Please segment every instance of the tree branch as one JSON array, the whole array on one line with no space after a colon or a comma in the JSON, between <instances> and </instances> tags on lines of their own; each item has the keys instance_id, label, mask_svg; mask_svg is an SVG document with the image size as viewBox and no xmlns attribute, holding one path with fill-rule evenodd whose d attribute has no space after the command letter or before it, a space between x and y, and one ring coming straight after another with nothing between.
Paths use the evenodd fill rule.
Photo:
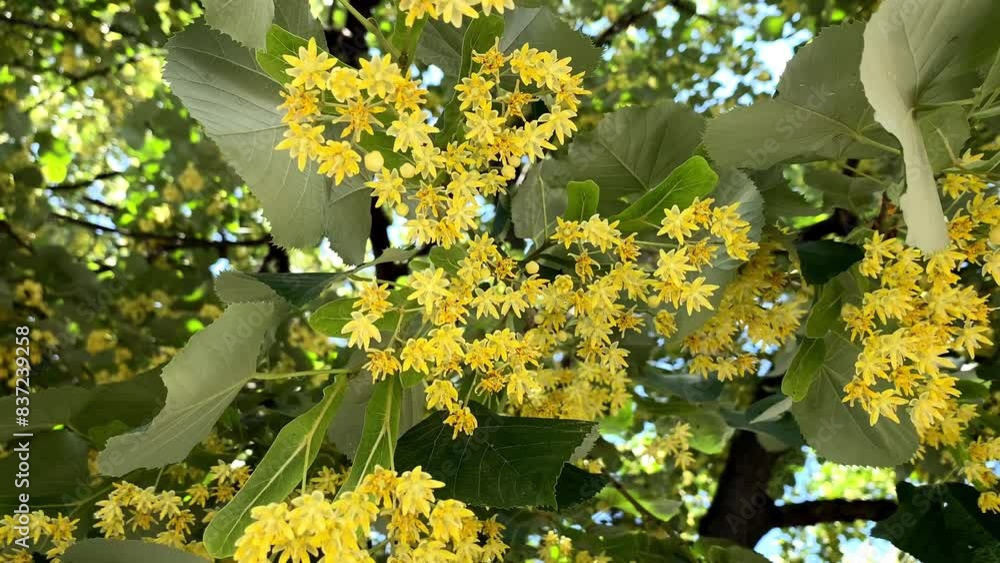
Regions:
<instances>
[{"instance_id":1,"label":"tree branch","mask_svg":"<svg viewBox=\"0 0 1000 563\"><path fill-rule=\"evenodd\" d=\"M44 187L55 192L62 191L69 191L88 187L96 182L123 175L123 172L113 171L107 171L96 175L92 178L81 180L46 186Z\"/></svg>"},{"instance_id":2,"label":"tree branch","mask_svg":"<svg viewBox=\"0 0 1000 563\"><path fill-rule=\"evenodd\" d=\"M0 22L5 22L14 25L19 25L25 27L29 27L34 29L61 33L73 36L79 38L79 34L76 30L69 28L55 25L33 20L29 20L11 16L0 17Z\"/></svg>"},{"instance_id":3,"label":"tree branch","mask_svg":"<svg viewBox=\"0 0 1000 563\"><path fill-rule=\"evenodd\" d=\"M269 244L271 237L265 237L252 239L215 241L196 237L185 233L169 234L161 234L142 232L124 231L115 227L110 227L91 222L86 220L59 213L52 213L50 216L59 220L96 231L103 231L117 234L124 237L143 240L165 241L164 249L169 250L184 248L214 248L222 250L233 246L261 246Z\"/></svg>"},{"instance_id":4,"label":"tree branch","mask_svg":"<svg viewBox=\"0 0 1000 563\"><path fill-rule=\"evenodd\" d=\"M644 18L652 16L661 9L668 6L672 7L680 14L689 18L699 18L713 20L713 18L698 13L695 7L685 0L670 0L666 2L656 2L649 6L627 11L613 22L610 26L595 38L594 42L596 46L603 47L609 46L616 36Z\"/></svg>"},{"instance_id":5,"label":"tree branch","mask_svg":"<svg viewBox=\"0 0 1000 563\"><path fill-rule=\"evenodd\" d=\"M367 52L365 37L367 30L362 22L348 14L343 30L327 29L325 35L331 54L348 66L356 67L361 56ZM382 0L355 0L351 4L362 17L370 17L375 8L380 4ZM332 11L337 7L336 3L330 8L332 21Z\"/></svg>"},{"instance_id":6,"label":"tree branch","mask_svg":"<svg viewBox=\"0 0 1000 563\"><path fill-rule=\"evenodd\" d=\"M730 539L738 544L752 548L763 535L772 528L775 506L767 491L773 469L781 454L767 451L759 443L754 433L740 430L735 434L711 504L706 514L699 523L699 533L704 536Z\"/></svg>"},{"instance_id":7,"label":"tree branch","mask_svg":"<svg viewBox=\"0 0 1000 563\"><path fill-rule=\"evenodd\" d=\"M648 510L639 500L634 497L622 483L609 474L605 474L609 482L639 513L644 523L665 526L666 522L659 518Z\"/></svg>"},{"instance_id":8,"label":"tree branch","mask_svg":"<svg viewBox=\"0 0 1000 563\"><path fill-rule=\"evenodd\" d=\"M896 512L896 503L890 500L855 500L837 499L813 501L778 506L768 494L767 489L773 469L781 454L767 451L759 443L753 433L739 430L734 438L710 508L699 524L699 533L704 536L728 539L751 549L770 529L813 525L831 522L849 522L859 520L881 520Z\"/></svg>"},{"instance_id":9,"label":"tree branch","mask_svg":"<svg viewBox=\"0 0 1000 563\"><path fill-rule=\"evenodd\" d=\"M892 515L897 510L897 504L890 500L858 500L832 499L804 502L776 507L774 527L780 528L787 527L807 526L830 522L849 522L859 520L882 520Z\"/></svg>"},{"instance_id":10,"label":"tree branch","mask_svg":"<svg viewBox=\"0 0 1000 563\"><path fill-rule=\"evenodd\" d=\"M108 75L120 69L126 65L137 61L142 57L136 54L118 62L101 67L98 67L79 74L67 75L68 81L57 88L53 89L48 95L38 100L33 104L22 111L29 114L30 112L51 100L56 96L63 93L68 89L81 83L103 75Z\"/></svg>"},{"instance_id":11,"label":"tree branch","mask_svg":"<svg viewBox=\"0 0 1000 563\"><path fill-rule=\"evenodd\" d=\"M2 231L9 235L17 244L19 246L23 248L30 253L33 253L33 249L30 243L19 236L15 231L12 225L7 220L0 220L0 231Z\"/></svg>"}]
</instances>

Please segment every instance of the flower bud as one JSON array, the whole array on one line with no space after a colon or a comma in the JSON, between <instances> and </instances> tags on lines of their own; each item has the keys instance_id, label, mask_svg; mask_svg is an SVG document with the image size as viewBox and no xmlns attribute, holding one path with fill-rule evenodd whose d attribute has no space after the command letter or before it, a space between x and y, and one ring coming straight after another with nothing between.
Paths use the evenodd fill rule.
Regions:
<instances>
[{"instance_id":1,"label":"flower bud","mask_svg":"<svg viewBox=\"0 0 1000 563\"><path fill-rule=\"evenodd\" d=\"M384 166L384 158L379 151L373 151L366 154L364 158L364 164L366 169L371 172L380 172Z\"/></svg>"}]
</instances>

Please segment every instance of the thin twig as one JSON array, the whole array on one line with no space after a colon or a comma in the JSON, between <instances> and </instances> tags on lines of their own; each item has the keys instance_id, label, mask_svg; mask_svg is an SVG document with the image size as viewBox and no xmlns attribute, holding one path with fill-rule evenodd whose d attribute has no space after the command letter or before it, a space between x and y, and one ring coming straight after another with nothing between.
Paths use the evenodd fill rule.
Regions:
<instances>
[{"instance_id":1,"label":"thin twig","mask_svg":"<svg viewBox=\"0 0 1000 563\"><path fill-rule=\"evenodd\" d=\"M401 52L387 39L373 20L364 16L351 4L349 0L338 0L341 5L366 28L365 29L374 35L378 41L383 52L389 53L392 57L398 61L401 57Z\"/></svg>"},{"instance_id":2,"label":"thin twig","mask_svg":"<svg viewBox=\"0 0 1000 563\"><path fill-rule=\"evenodd\" d=\"M123 175L123 172L113 171L107 171L96 175L91 178L46 186L44 188L54 191L69 191L78 189L88 187L94 183L100 181Z\"/></svg>"},{"instance_id":3,"label":"thin twig","mask_svg":"<svg viewBox=\"0 0 1000 563\"><path fill-rule=\"evenodd\" d=\"M14 230L13 226L7 221L0 221L0 229L7 233L19 245L30 253L33 253L33 249L30 243L21 238Z\"/></svg>"},{"instance_id":4,"label":"thin twig","mask_svg":"<svg viewBox=\"0 0 1000 563\"><path fill-rule=\"evenodd\" d=\"M666 522L651 512L637 499L632 495L622 483L609 474L604 474L610 483L639 513L646 524L655 524L662 527L666 525Z\"/></svg>"},{"instance_id":5,"label":"thin twig","mask_svg":"<svg viewBox=\"0 0 1000 563\"><path fill-rule=\"evenodd\" d=\"M216 241L199 238L185 233L169 234L161 234L142 232L124 231L116 227L102 225L72 216L54 212L50 216L65 222L97 231L98 230L117 234L124 237L142 240L154 240L167 242L166 249L171 250L181 248L197 247L216 248L220 249L235 246L258 246L267 244L271 238L267 237L239 240L226 240Z\"/></svg>"}]
</instances>

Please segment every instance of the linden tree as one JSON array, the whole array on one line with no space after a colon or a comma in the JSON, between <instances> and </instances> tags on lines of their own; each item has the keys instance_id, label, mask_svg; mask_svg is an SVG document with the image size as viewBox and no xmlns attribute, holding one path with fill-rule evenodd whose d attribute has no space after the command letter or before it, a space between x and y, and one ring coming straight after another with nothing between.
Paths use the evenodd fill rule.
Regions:
<instances>
[{"instance_id":1,"label":"linden tree","mask_svg":"<svg viewBox=\"0 0 1000 563\"><path fill-rule=\"evenodd\" d=\"M2 552L5 561L294 562L717 562L847 560L991 561L1000 553L1000 401L996 395L1000 235L1000 6L990 0L561 2L490 0L309 1L305 0L205 0L201 3L95 2L2 8L0 20L14 29L0 74L4 97L2 233L10 270L0 288L10 342L1 347L4 415ZM790 50L780 79L769 77L759 53L769 44Z\"/></svg>"}]
</instances>

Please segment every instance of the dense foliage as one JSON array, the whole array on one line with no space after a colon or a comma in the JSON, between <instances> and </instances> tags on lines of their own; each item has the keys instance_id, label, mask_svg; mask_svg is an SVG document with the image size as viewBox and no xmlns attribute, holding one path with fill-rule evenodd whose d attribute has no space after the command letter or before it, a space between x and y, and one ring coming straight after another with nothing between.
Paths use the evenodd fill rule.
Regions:
<instances>
[{"instance_id":1,"label":"dense foliage","mask_svg":"<svg viewBox=\"0 0 1000 563\"><path fill-rule=\"evenodd\" d=\"M546 562L840 560L990 561L1000 555L1000 404L995 393L997 282L1000 278L1000 8L989 0L698 1L378 0L85 1L0 4L0 183L0 252L8 265L0 286L2 413L0 555L11 561L235 561ZM764 51L798 47L778 80ZM30 432L30 487L18 482L23 436Z\"/></svg>"}]
</instances>

